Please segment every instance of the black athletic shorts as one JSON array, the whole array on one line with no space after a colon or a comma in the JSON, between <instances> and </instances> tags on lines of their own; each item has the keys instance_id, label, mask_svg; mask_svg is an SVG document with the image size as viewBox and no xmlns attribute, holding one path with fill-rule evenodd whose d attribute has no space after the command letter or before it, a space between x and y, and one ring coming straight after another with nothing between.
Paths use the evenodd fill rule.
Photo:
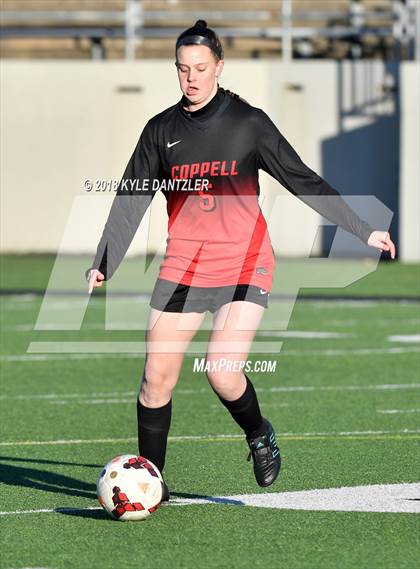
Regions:
<instances>
[{"instance_id":1,"label":"black athletic shorts","mask_svg":"<svg viewBox=\"0 0 420 569\"><path fill-rule=\"evenodd\" d=\"M202 313L208 311L213 313L225 304L235 301L245 301L252 302L267 308L269 293L263 289L253 285L241 284L228 286L212 287L197 287L179 284L163 279L157 279L150 302L150 306L161 311L181 313L194 312Z\"/></svg>"}]
</instances>

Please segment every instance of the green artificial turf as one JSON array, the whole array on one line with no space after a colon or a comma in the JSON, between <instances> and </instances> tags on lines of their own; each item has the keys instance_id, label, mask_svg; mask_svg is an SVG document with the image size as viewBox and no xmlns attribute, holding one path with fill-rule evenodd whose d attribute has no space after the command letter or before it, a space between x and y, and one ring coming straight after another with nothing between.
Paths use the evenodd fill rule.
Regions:
<instances>
[{"instance_id":1,"label":"green artificial turf","mask_svg":"<svg viewBox=\"0 0 420 569\"><path fill-rule=\"evenodd\" d=\"M377 265L371 260L309 259L305 260L283 259L278 257L272 292L285 293L284 286L285 277L291 273L296 275L300 295L314 294L321 295L356 295L399 296L418 297L420 293L420 265L413 263L402 263L398 261L384 260ZM55 266L57 271L70 274L73 280L64 279L63 289L67 281L69 288L80 285L84 290L84 271L89 267L92 260L90 256L69 255L61 257L47 254L43 255L0 255L0 289L19 290L37 290L42 291L47 288L52 270ZM110 282L116 281L116 289L128 289L133 292L151 292L156 278L160 259L155 259L151 264L143 257L126 259ZM305 282L309 271L313 278L327 269L329 272L324 284L318 287L309 287ZM334 278L340 277L344 274L352 274L350 267L354 267L356 281L352 284L333 287ZM366 276L357 277L359 273Z\"/></svg>"},{"instance_id":2,"label":"green artificial turf","mask_svg":"<svg viewBox=\"0 0 420 569\"><path fill-rule=\"evenodd\" d=\"M96 503L96 481L103 464L120 452L136 452L136 421L135 398L144 363L143 354L44 354L44 359L26 352L31 343L50 341L61 348L72 342L143 342L143 330L105 330L106 297L91 297L80 329L60 330L60 322L79 309L80 298L52 297L57 329L34 330L44 297L27 294L2 296L1 412L0 477L1 568L138 568L147 566L158 569L278 568L291 569L415 569L418 565L418 515L397 513L286 510L214 503L181 506L173 504L163 506L145 522L120 523L109 519ZM280 302L272 297L256 342L284 342L279 354L253 353L251 361L275 360L276 373L250 373L264 413L276 427L283 458L283 470L277 483L265 491L254 484L251 464L246 461L247 447L238 429L210 389L203 373L193 373L193 356L186 357L174 399L173 416L165 475L174 498L201 496L226 496L382 484L418 482L419 404L420 347L415 337L419 332L419 304L415 302L370 302L299 300L292 308L288 331L336 333L339 337L278 337ZM418 266L382 262L377 271L351 287L363 296L387 295L410 296L416 293ZM10 257L3 259L3 288L40 289L45 288L53 262L50 257ZM122 298L116 306L127 320L136 309L142 318L147 312L147 304ZM396 341L395 336L412 336L412 341ZM196 337L204 342L209 334L204 330ZM13 513L46 509L54 512Z\"/></svg>"}]
</instances>

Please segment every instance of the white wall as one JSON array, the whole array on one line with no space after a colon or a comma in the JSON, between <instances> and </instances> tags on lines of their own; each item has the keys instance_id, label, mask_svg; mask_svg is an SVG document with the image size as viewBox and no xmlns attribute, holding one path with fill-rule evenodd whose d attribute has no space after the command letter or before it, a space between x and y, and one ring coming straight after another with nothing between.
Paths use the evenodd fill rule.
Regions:
<instances>
[{"instance_id":1,"label":"white wall","mask_svg":"<svg viewBox=\"0 0 420 569\"><path fill-rule=\"evenodd\" d=\"M400 194L400 257L406 261L420 261L420 255L420 64L416 62L406 62L401 71L402 86L401 101L401 171Z\"/></svg>"},{"instance_id":2,"label":"white wall","mask_svg":"<svg viewBox=\"0 0 420 569\"><path fill-rule=\"evenodd\" d=\"M59 247L68 252L93 252L105 221L112 194L90 196L85 209L76 229L68 231L63 249L62 237L76 196L88 197L83 188L84 179L119 179L144 125L150 117L178 101L180 96L173 61L150 60L134 62L28 62L2 61L1 122L2 252L57 251ZM308 165L322 175L322 141L332 139L340 133L339 105L337 84L338 70L337 63L330 61L302 61L289 64L264 60L246 61L226 62L221 84L237 92L255 106L264 108ZM298 200L292 199L290 208L281 219L270 222L270 228L275 248L286 254L307 254L299 237L302 231L315 231L319 217L308 208L302 208ZM152 210L152 245L157 248L162 241L166 218L163 198L156 195ZM268 212L276 194L287 192L268 176L262 175L263 210ZM366 177L366 193L372 193L374 173L380 166L379 160L389 161L389 156L372 157L367 166L371 170ZM379 84L385 73L381 62L374 62L375 81ZM130 252L144 252L144 245L137 237ZM119 92L119 87L139 87L141 92ZM343 125L349 130L358 126L357 116L355 125ZM407 134L407 141L414 135L412 127Z\"/></svg>"},{"instance_id":3,"label":"white wall","mask_svg":"<svg viewBox=\"0 0 420 569\"><path fill-rule=\"evenodd\" d=\"M142 129L149 117L177 100L178 92L175 80L163 82L161 78L175 73L168 62L122 63L62 62L9 62L2 63L1 123L2 127L1 151L3 202L2 251L55 251L59 246L75 195L87 195L83 188L84 179L108 178L120 178ZM94 223L86 230L87 218L81 225L82 241L76 233L73 242L66 245L69 250L87 252L96 246L97 233L105 219L106 211L112 196L97 195L97 228ZM141 93L120 94L117 90L120 86L136 86L142 89Z\"/></svg>"}]
</instances>

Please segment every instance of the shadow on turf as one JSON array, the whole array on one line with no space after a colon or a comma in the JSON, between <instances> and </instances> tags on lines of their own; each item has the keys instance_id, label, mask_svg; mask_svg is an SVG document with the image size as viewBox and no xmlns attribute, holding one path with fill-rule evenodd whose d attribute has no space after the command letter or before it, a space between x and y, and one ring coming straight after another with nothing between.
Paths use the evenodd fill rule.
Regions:
<instances>
[{"instance_id":1,"label":"shadow on turf","mask_svg":"<svg viewBox=\"0 0 420 569\"><path fill-rule=\"evenodd\" d=\"M78 466L96 468L100 469L102 465L55 461L44 459L21 458L6 456L0 456L0 482L13 486L24 487L61 494L96 499L96 484L84 482L75 478L65 475L39 469L7 464L3 461L23 463L29 462L42 464L66 466ZM241 501L227 498L178 492L173 492L171 497L189 499L201 499L211 503L216 503L228 505L242 505ZM101 519L110 519L102 509L95 510L57 508L56 512L61 514L86 518Z\"/></svg>"},{"instance_id":2,"label":"shadow on turf","mask_svg":"<svg viewBox=\"0 0 420 569\"><path fill-rule=\"evenodd\" d=\"M72 477L65 475L33 468L7 464L0 462L0 482L13 486L30 488L67 495L91 498L96 498L96 485L91 483L87 483ZM0 456L0 461L27 462L32 462L44 464L53 464L90 467L102 467L98 465L61 462L39 459L38 460Z\"/></svg>"},{"instance_id":3,"label":"shadow on turf","mask_svg":"<svg viewBox=\"0 0 420 569\"><path fill-rule=\"evenodd\" d=\"M56 461L44 459L22 458L6 456L0 456L0 460L5 460L13 462L31 462L41 464L51 464L66 465L75 466L90 467L99 469L103 468L103 465L97 464L78 463L72 462Z\"/></svg>"},{"instance_id":4,"label":"shadow on turf","mask_svg":"<svg viewBox=\"0 0 420 569\"><path fill-rule=\"evenodd\" d=\"M57 508L54 512L64 515L85 518L100 520L104 520L108 522L116 521L111 519L109 515L101 508L89 510L75 509L65 509Z\"/></svg>"},{"instance_id":5,"label":"shadow on turf","mask_svg":"<svg viewBox=\"0 0 420 569\"><path fill-rule=\"evenodd\" d=\"M104 520L108 522L114 522L105 511L101 509L90 509L92 510L84 509L58 508L54 512L65 515L100 520ZM216 497L205 495L172 492L171 497L191 499L200 499L205 500L209 503L215 503L227 505L245 505L240 500L230 499L231 498ZM165 503L163 507L167 507Z\"/></svg>"}]
</instances>

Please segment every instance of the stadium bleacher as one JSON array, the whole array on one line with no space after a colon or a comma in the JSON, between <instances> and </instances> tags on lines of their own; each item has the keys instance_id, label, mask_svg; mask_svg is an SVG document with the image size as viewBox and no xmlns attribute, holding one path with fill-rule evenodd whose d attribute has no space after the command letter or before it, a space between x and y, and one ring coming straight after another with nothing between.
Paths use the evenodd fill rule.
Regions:
<instances>
[{"instance_id":1,"label":"stadium bleacher","mask_svg":"<svg viewBox=\"0 0 420 569\"><path fill-rule=\"evenodd\" d=\"M126 0L68 0L64 3L58 0L3 0L0 34L1 54L3 58L24 59L28 58L43 59L86 59L97 58L120 59L126 56ZM139 36L132 54L137 58L165 58L173 56L173 46L176 35L200 17L208 20L224 39L226 55L230 57L279 57L282 53L281 29L285 22L284 10L289 0L201 0L132 0L133 20L137 19ZM291 27L294 36L293 53L295 57L339 58L354 57L388 58L395 57L394 49L396 42L393 31L398 13L393 0L333 0L294 0L290 4L292 10ZM355 53L354 44L359 49Z\"/></svg>"}]
</instances>

